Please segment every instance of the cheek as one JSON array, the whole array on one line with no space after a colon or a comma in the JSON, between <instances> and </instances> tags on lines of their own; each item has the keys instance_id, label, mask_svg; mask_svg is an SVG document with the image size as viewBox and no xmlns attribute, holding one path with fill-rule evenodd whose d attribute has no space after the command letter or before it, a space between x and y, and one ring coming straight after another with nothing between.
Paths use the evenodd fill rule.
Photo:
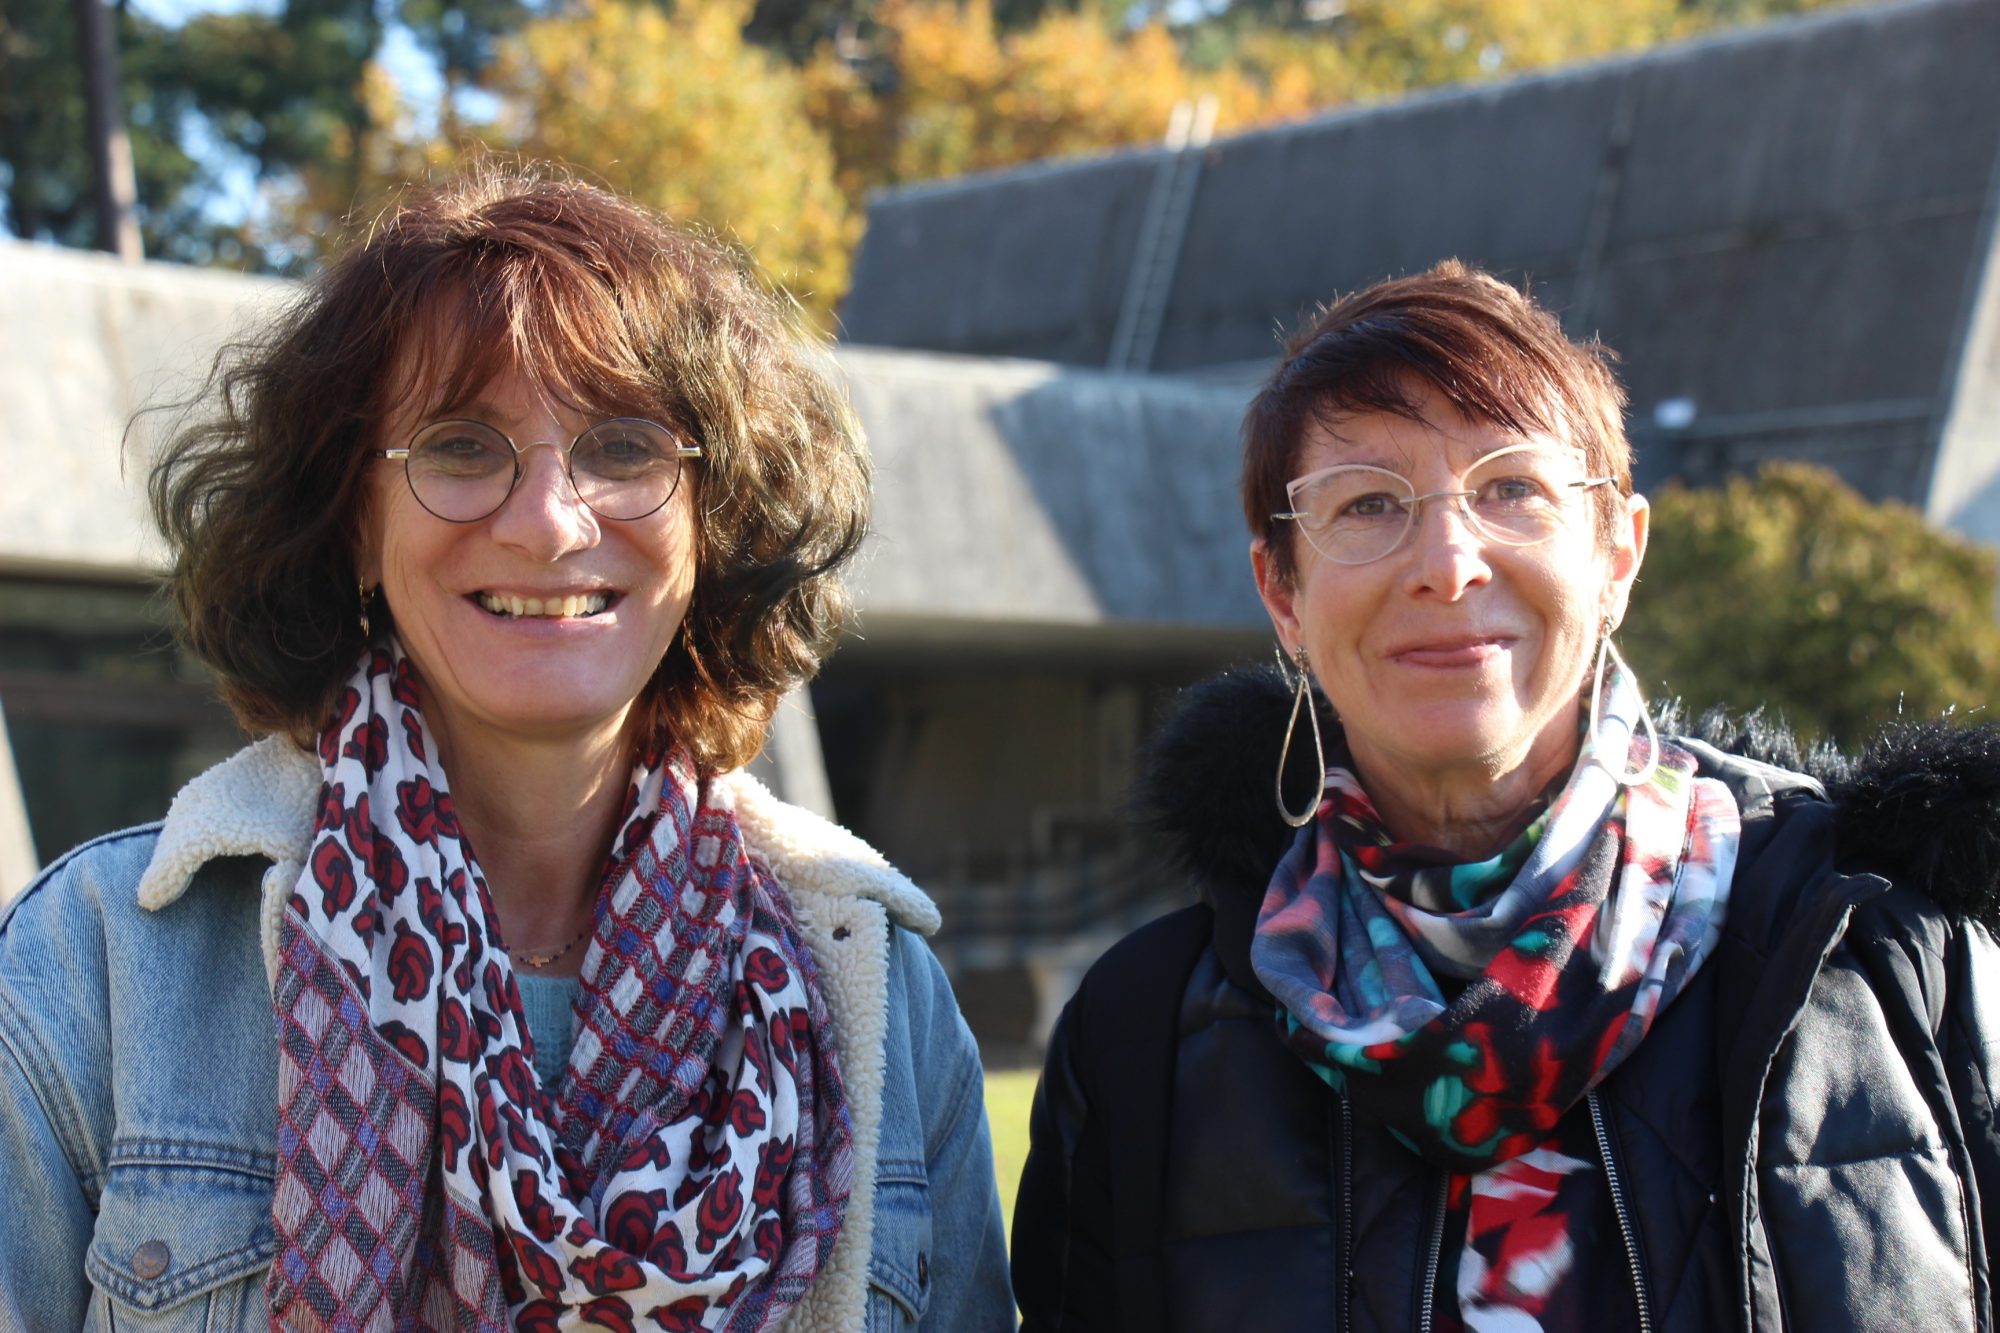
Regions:
<instances>
[{"instance_id":1,"label":"cheek","mask_svg":"<svg viewBox=\"0 0 2000 1333\"><path fill-rule=\"evenodd\" d=\"M1576 559L1589 562L1589 574L1581 580L1565 577L1561 567L1544 567L1535 598L1544 608L1546 636L1543 653L1543 673L1559 678L1566 685L1571 677L1579 677L1589 666L1599 637L1605 574L1600 562L1579 551Z\"/></svg>"}]
</instances>

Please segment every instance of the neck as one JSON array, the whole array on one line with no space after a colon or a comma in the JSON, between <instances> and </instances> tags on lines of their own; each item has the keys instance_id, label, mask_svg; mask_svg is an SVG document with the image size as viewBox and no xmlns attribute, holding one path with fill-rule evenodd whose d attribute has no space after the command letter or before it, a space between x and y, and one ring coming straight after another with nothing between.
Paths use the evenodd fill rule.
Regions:
<instances>
[{"instance_id":1,"label":"neck","mask_svg":"<svg viewBox=\"0 0 2000 1333\"><path fill-rule=\"evenodd\" d=\"M500 734L480 726L453 729L432 718L432 728L458 815L485 875L502 937L519 952L552 952L573 940L591 921L602 863L616 830L635 752L620 722L586 735L553 740ZM579 971L584 950L579 946L542 971L555 976Z\"/></svg>"},{"instance_id":2,"label":"neck","mask_svg":"<svg viewBox=\"0 0 2000 1333\"><path fill-rule=\"evenodd\" d=\"M1431 767L1415 765L1375 751L1350 733L1349 746L1357 776L1392 838L1438 848L1473 861L1498 854L1524 814L1558 778L1569 772L1580 752L1572 732L1564 744L1561 737L1540 737L1527 754L1518 758Z\"/></svg>"}]
</instances>

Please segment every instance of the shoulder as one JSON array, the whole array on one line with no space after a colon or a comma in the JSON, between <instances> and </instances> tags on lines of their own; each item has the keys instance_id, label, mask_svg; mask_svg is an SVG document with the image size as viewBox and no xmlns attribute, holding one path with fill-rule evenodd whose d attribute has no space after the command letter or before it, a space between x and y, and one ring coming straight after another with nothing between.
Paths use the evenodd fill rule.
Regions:
<instances>
[{"instance_id":1,"label":"shoulder","mask_svg":"<svg viewBox=\"0 0 2000 1333\"><path fill-rule=\"evenodd\" d=\"M2000 800L2000 727L1961 727L1928 723L1895 726L1879 734L1830 790L1838 807L1837 849L1843 867L1873 872L1918 894L1950 919L1976 921L1990 931L2000 927Z\"/></svg>"},{"instance_id":2,"label":"shoulder","mask_svg":"<svg viewBox=\"0 0 2000 1333\"><path fill-rule=\"evenodd\" d=\"M882 905L892 923L923 935L935 934L941 922L937 908L921 890L866 842L830 820L779 799L749 773L739 770L718 776L715 783L732 797L747 849L772 872L794 900L814 896L869 899Z\"/></svg>"},{"instance_id":3,"label":"shoulder","mask_svg":"<svg viewBox=\"0 0 2000 1333\"><path fill-rule=\"evenodd\" d=\"M1165 1062L1180 1030L1183 994L1200 958L1215 947L1215 914L1206 904L1196 904L1163 915L1123 936L1090 965L1060 1016L1052 1042L1080 1070L1107 1058L1121 1070Z\"/></svg>"},{"instance_id":4,"label":"shoulder","mask_svg":"<svg viewBox=\"0 0 2000 1333\"><path fill-rule=\"evenodd\" d=\"M1734 721L1713 713L1697 722L1698 736L1688 742L1702 760L1703 771L1728 781L1745 813L1747 843L1755 820L1769 823L1755 835L1807 874L1815 869L1876 876L1893 887L1872 915L1891 909L1922 916L1936 915L1948 925L1969 922L2000 929L2000 726L1954 726L1941 722L1895 724L1881 730L1851 757L1824 745L1806 748L1781 727L1755 717Z\"/></svg>"},{"instance_id":5,"label":"shoulder","mask_svg":"<svg viewBox=\"0 0 2000 1333\"><path fill-rule=\"evenodd\" d=\"M266 861L250 855L219 855L196 865L169 901L147 904L142 889L151 868L158 865L164 838L163 824L155 823L107 834L79 846L48 866L0 912L0 998L17 1003L46 987L51 976L61 978L61 1008L79 1009L91 994L101 992L106 975L135 967L147 974L147 985L164 986L171 974L175 941L181 937L208 938L216 932L221 917L254 916L258 906L258 886Z\"/></svg>"},{"instance_id":6,"label":"shoulder","mask_svg":"<svg viewBox=\"0 0 2000 1333\"><path fill-rule=\"evenodd\" d=\"M107 941L142 925L144 915L138 904L138 886L157 848L162 826L157 822L103 835L76 847L53 862L17 894L0 915L0 994L10 999L34 993L51 973L62 975L66 984L82 984L80 995L89 992L87 973L103 973Z\"/></svg>"},{"instance_id":7,"label":"shoulder","mask_svg":"<svg viewBox=\"0 0 2000 1333\"><path fill-rule=\"evenodd\" d=\"M1809 751L1761 719L1719 727L1713 714L1702 723L1708 744L1693 743L1705 774L1728 781L1744 813L1743 842L1731 892L1726 937L1748 951L1727 954L1740 962L1738 984L1753 988L1775 974L1820 978L1796 990L1804 1007L1852 1002L1840 979L1864 976L1875 1003L1933 1024L1946 1012L1967 1012L1992 1003L1996 878L2000 871L2000 729L1907 723L1885 729L1851 757L1823 746Z\"/></svg>"},{"instance_id":8,"label":"shoulder","mask_svg":"<svg viewBox=\"0 0 2000 1333\"><path fill-rule=\"evenodd\" d=\"M1160 916L1130 932L1107 949L1087 970L1077 993L1090 996L1121 995L1134 990L1171 985L1177 990L1201 952L1214 943L1215 914L1206 904L1195 904Z\"/></svg>"}]
</instances>

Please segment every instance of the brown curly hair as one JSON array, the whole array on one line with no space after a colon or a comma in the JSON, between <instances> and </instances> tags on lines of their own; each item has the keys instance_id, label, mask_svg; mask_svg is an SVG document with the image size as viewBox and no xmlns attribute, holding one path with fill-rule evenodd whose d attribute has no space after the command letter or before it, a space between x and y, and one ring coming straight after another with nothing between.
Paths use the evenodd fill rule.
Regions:
<instances>
[{"instance_id":1,"label":"brown curly hair","mask_svg":"<svg viewBox=\"0 0 2000 1333\"><path fill-rule=\"evenodd\" d=\"M757 754L782 694L813 675L845 626L850 606L837 574L865 536L870 482L859 430L821 342L797 307L765 291L737 255L624 199L548 169L480 167L447 186L403 201L311 283L263 336L227 347L154 466L148 492L173 557L169 587L192 650L217 673L226 702L250 732L311 739L366 645L359 622L353 554L364 508L364 466L399 385L433 385L446 403L461 401L514 368L579 410L654 417L699 444L695 590L678 642L657 667L634 716L641 743L670 738L688 745L705 769L735 768Z\"/></svg>"},{"instance_id":2,"label":"brown curly hair","mask_svg":"<svg viewBox=\"0 0 2000 1333\"><path fill-rule=\"evenodd\" d=\"M1409 385L1412 377L1429 383L1462 414L1522 434L1545 431L1581 450L1591 475L1614 477L1616 495L1630 496L1632 454L1622 421L1627 397L1610 369L1615 355L1595 340L1580 343L1567 338L1555 316L1510 284L1452 258L1418 275L1386 281L1339 299L1315 313L1288 341L1284 355L1251 404L1242 427L1241 497L1249 530L1266 541L1276 575L1289 581L1295 570L1290 534L1272 515L1289 508L1284 488L1295 475L1307 425L1348 415L1382 413L1417 421L1422 413ZM1605 488L1594 492L1599 543L1609 545L1620 501Z\"/></svg>"}]
</instances>

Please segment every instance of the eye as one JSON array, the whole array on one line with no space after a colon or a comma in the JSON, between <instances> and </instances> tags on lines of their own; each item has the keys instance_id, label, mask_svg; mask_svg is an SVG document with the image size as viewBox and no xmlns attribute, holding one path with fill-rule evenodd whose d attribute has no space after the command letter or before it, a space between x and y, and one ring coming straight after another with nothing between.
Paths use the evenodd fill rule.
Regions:
<instances>
[{"instance_id":1,"label":"eye","mask_svg":"<svg viewBox=\"0 0 2000 1333\"><path fill-rule=\"evenodd\" d=\"M413 444L412 457L425 469L439 473L458 476L477 476L511 468L511 449L501 440L471 423L442 423Z\"/></svg>"},{"instance_id":2,"label":"eye","mask_svg":"<svg viewBox=\"0 0 2000 1333\"><path fill-rule=\"evenodd\" d=\"M604 477L629 477L643 474L673 461L675 457L674 444L663 428L644 421L613 420L595 426L578 443L575 450L575 465L587 471Z\"/></svg>"},{"instance_id":3,"label":"eye","mask_svg":"<svg viewBox=\"0 0 2000 1333\"><path fill-rule=\"evenodd\" d=\"M1545 497L1548 493L1543 484L1530 477L1504 477L1489 483L1486 487L1486 495L1493 499L1505 502L1529 501Z\"/></svg>"},{"instance_id":4,"label":"eye","mask_svg":"<svg viewBox=\"0 0 2000 1333\"><path fill-rule=\"evenodd\" d=\"M1345 519L1366 520L1402 517L1402 507L1397 498L1383 492L1372 492L1347 500L1339 506L1333 516L1335 522Z\"/></svg>"}]
</instances>

